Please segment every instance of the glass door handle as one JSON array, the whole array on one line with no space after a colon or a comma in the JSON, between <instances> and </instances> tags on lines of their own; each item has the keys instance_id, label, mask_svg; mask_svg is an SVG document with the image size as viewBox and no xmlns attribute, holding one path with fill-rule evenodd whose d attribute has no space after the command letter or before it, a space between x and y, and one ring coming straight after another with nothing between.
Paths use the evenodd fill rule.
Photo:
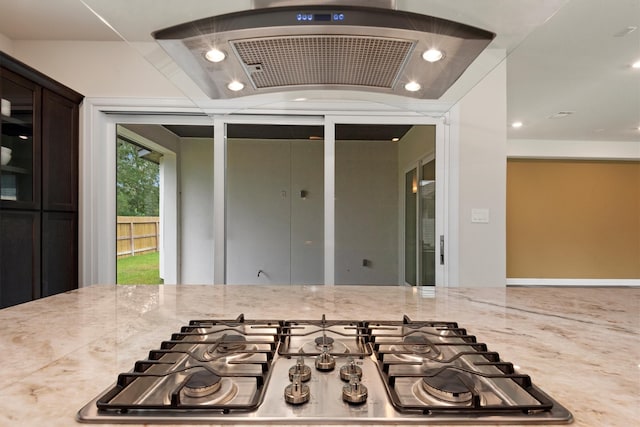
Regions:
<instances>
[{"instance_id":1,"label":"glass door handle","mask_svg":"<svg viewBox=\"0 0 640 427\"><path fill-rule=\"evenodd\" d=\"M444 240L444 235L440 235L439 243L440 249L440 265L444 265L445 260L444 255L444 249L445 245Z\"/></svg>"}]
</instances>

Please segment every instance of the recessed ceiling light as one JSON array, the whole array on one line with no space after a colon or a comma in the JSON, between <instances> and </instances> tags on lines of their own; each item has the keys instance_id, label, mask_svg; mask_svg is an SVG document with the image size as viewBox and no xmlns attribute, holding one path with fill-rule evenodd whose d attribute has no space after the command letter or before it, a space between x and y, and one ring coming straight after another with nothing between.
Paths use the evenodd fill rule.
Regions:
<instances>
[{"instance_id":1,"label":"recessed ceiling light","mask_svg":"<svg viewBox=\"0 0 640 427\"><path fill-rule=\"evenodd\" d=\"M636 26L627 26L619 31L612 36L617 37L624 37L632 33L638 29L638 27Z\"/></svg>"},{"instance_id":2,"label":"recessed ceiling light","mask_svg":"<svg viewBox=\"0 0 640 427\"><path fill-rule=\"evenodd\" d=\"M514 128L519 128L523 126L523 123L519 121L515 121L517 122L513 122L511 126Z\"/></svg>"},{"instance_id":3,"label":"recessed ceiling light","mask_svg":"<svg viewBox=\"0 0 640 427\"><path fill-rule=\"evenodd\" d=\"M632 68L636 69L640 69L640 60L637 61L632 64Z\"/></svg>"},{"instance_id":4,"label":"recessed ceiling light","mask_svg":"<svg viewBox=\"0 0 640 427\"><path fill-rule=\"evenodd\" d=\"M390 140L393 142L397 142L401 139L397 137L394 137Z\"/></svg>"},{"instance_id":5,"label":"recessed ceiling light","mask_svg":"<svg viewBox=\"0 0 640 427\"><path fill-rule=\"evenodd\" d=\"M412 81L407 83L406 83L404 87L407 91L414 92L420 90L421 86L420 84L414 81Z\"/></svg>"},{"instance_id":6,"label":"recessed ceiling light","mask_svg":"<svg viewBox=\"0 0 640 427\"><path fill-rule=\"evenodd\" d=\"M244 88L244 84L238 81L231 81L227 86L229 90L234 91L239 91L243 89Z\"/></svg>"},{"instance_id":7,"label":"recessed ceiling light","mask_svg":"<svg viewBox=\"0 0 640 427\"><path fill-rule=\"evenodd\" d=\"M430 49L426 51L425 51L422 56L425 61L432 62L436 62L442 59L444 56L443 52L437 49Z\"/></svg>"},{"instance_id":8,"label":"recessed ceiling light","mask_svg":"<svg viewBox=\"0 0 640 427\"><path fill-rule=\"evenodd\" d=\"M558 112L553 114L547 117L550 119L555 119L564 118L569 116L575 113L574 111L560 111Z\"/></svg>"},{"instance_id":9,"label":"recessed ceiling light","mask_svg":"<svg viewBox=\"0 0 640 427\"><path fill-rule=\"evenodd\" d=\"M27 140L28 138L28 136L26 135L19 135L19 138L23 140Z\"/></svg>"},{"instance_id":10,"label":"recessed ceiling light","mask_svg":"<svg viewBox=\"0 0 640 427\"><path fill-rule=\"evenodd\" d=\"M205 53L205 58L209 61L215 63L223 61L226 57L226 54L222 51L218 49L214 48Z\"/></svg>"}]
</instances>

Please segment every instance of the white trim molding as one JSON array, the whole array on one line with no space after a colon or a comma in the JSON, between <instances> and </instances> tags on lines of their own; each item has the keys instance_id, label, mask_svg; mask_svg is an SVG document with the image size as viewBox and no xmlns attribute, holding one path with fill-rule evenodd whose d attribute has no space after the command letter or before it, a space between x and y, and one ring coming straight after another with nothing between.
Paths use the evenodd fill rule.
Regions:
<instances>
[{"instance_id":1,"label":"white trim molding","mask_svg":"<svg viewBox=\"0 0 640 427\"><path fill-rule=\"evenodd\" d=\"M116 236L115 183L115 137L117 124L201 124L214 125L214 180L212 184L214 203L213 227L214 231L214 283L224 283L225 204L224 193L225 189L224 168L225 162L224 123L263 123L316 124L325 126L325 156L331 159L325 166L325 207L325 280L327 285L333 285L335 244L334 227L335 216L333 199L335 190L334 173L335 166L334 151L335 137L330 130L336 123L363 124L372 123L430 125L436 125L436 150L445 179L441 182L457 186L458 177L450 174L457 169L458 158L449 158L448 145L458 143L447 140L453 135L443 124L442 114L418 114L404 111L404 115L390 113L384 117L372 118L371 111L351 111L349 115L336 115L328 110L317 116L292 114L291 104L286 115L251 115L227 110L220 115L194 107L192 101L177 99L153 100L141 99L85 98L81 112L80 164L80 196L79 241L80 286L116 283L115 267L116 263L115 246ZM444 234L449 254L448 259L453 260L457 245L447 234L459 236L457 229L458 223L438 225L437 235ZM456 261L441 267L439 285L448 286L448 277L458 277ZM441 191L443 198L442 208L444 212L443 219L458 216L448 204L452 202L446 188ZM180 283L181 272L178 264L175 282ZM179 169L180 155L178 151L176 162ZM178 209L177 218L179 223L181 214ZM179 230L175 240L180 239ZM363 108L371 105L362 103Z\"/></svg>"},{"instance_id":2,"label":"white trim molding","mask_svg":"<svg viewBox=\"0 0 640 427\"><path fill-rule=\"evenodd\" d=\"M507 278L507 286L566 286L589 287L624 287L640 287L640 279L578 279L556 278Z\"/></svg>"},{"instance_id":3,"label":"white trim molding","mask_svg":"<svg viewBox=\"0 0 640 427\"><path fill-rule=\"evenodd\" d=\"M565 159L604 160L635 161L640 160L640 141L585 141L563 140L542 140L520 139L509 139L507 143L507 157L511 159L525 158L538 159Z\"/></svg>"},{"instance_id":4,"label":"white trim molding","mask_svg":"<svg viewBox=\"0 0 640 427\"><path fill-rule=\"evenodd\" d=\"M116 283L116 166L116 125L120 123L127 124L212 124L213 120L184 100L160 100L93 98L85 98L82 105L80 115L79 174L79 200L80 204L79 219L79 287L97 284L109 284ZM174 270L179 274L179 269L177 265Z\"/></svg>"}]
</instances>

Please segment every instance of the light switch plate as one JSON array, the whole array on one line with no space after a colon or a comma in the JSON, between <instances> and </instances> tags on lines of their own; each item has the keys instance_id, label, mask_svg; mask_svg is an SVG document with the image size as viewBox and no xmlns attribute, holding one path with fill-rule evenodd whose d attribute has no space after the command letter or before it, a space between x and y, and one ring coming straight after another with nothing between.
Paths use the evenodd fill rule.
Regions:
<instances>
[{"instance_id":1,"label":"light switch plate","mask_svg":"<svg viewBox=\"0 0 640 427\"><path fill-rule=\"evenodd\" d=\"M474 223L489 223L489 209L473 208L471 212L471 222Z\"/></svg>"}]
</instances>

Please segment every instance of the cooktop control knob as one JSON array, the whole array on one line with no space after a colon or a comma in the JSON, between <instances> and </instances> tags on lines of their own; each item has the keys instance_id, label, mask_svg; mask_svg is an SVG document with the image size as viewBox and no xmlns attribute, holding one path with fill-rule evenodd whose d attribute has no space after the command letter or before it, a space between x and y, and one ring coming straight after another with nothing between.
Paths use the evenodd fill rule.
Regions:
<instances>
[{"instance_id":1,"label":"cooktop control knob","mask_svg":"<svg viewBox=\"0 0 640 427\"><path fill-rule=\"evenodd\" d=\"M327 347L323 345L322 353L316 358L315 365L316 369L320 371L332 371L335 367L335 359L329 352Z\"/></svg>"},{"instance_id":2,"label":"cooktop control knob","mask_svg":"<svg viewBox=\"0 0 640 427\"><path fill-rule=\"evenodd\" d=\"M362 378L362 368L356 365L353 357L349 356L347 360L347 363L340 368L340 378L344 381L349 381L351 376L352 375L356 375L359 380Z\"/></svg>"},{"instance_id":3,"label":"cooktop control knob","mask_svg":"<svg viewBox=\"0 0 640 427\"><path fill-rule=\"evenodd\" d=\"M342 397L345 402L353 404L357 404L364 403L366 400L368 395L368 391L366 387L360 381L356 375L352 375L350 378L349 383L343 387Z\"/></svg>"},{"instance_id":4,"label":"cooktop control knob","mask_svg":"<svg viewBox=\"0 0 640 427\"><path fill-rule=\"evenodd\" d=\"M289 378L292 382L295 375L300 375L300 381L303 382L309 381L311 377L311 368L305 364L304 358L301 354L297 360L296 365L292 366L289 370Z\"/></svg>"},{"instance_id":5,"label":"cooktop control knob","mask_svg":"<svg viewBox=\"0 0 640 427\"><path fill-rule=\"evenodd\" d=\"M296 374L293 377L293 383L285 387L284 393L284 397L286 402L291 404L296 405L302 404L308 402L310 398L310 389L307 385L302 383L300 375Z\"/></svg>"}]
</instances>

